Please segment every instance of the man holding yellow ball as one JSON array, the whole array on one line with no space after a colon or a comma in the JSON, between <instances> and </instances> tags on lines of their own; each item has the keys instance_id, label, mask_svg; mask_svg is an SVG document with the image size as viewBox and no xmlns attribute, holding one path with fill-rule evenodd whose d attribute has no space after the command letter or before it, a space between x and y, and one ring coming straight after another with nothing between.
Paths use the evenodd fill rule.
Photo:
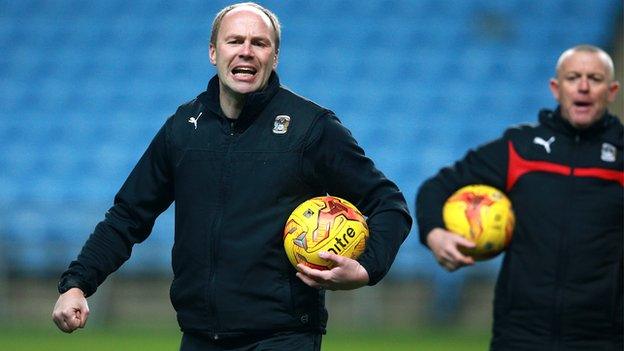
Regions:
<instances>
[{"instance_id":1,"label":"man holding yellow ball","mask_svg":"<svg viewBox=\"0 0 624 351\"><path fill-rule=\"evenodd\" d=\"M463 186L471 184L486 184L501 190L510 198L516 217L516 224L510 246L506 250L495 291L493 336L490 350L622 350L623 316L623 277L624 197L623 124L607 111L607 106L615 100L620 84L614 80L613 60L602 49L588 45L580 45L564 51L557 62L555 77L550 80L550 89L559 106L554 110L540 110L538 124L512 127L500 138L468 152L465 157L428 180L421 187L417 196L417 217L422 243L428 246L441 266L450 271L474 264L474 258L462 252L464 248L475 248L473 242L445 229L442 217L442 207L452 193Z\"/></svg>"}]
</instances>

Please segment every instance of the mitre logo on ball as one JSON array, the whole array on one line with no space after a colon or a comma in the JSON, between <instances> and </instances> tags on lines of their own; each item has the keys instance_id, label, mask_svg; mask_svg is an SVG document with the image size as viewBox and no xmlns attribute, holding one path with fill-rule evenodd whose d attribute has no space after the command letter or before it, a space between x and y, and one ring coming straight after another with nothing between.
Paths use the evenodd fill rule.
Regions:
<instances>
[{"instance_id":1,"label":"mitre logo on ball","mask_svg":"<svg viewBox=\"0 0 624 351\"><path fill-rule=\"evenodd\" d=\"M367 237L369 233L365 218L356 207L346 200L332 196L314 197L304 202L295 209L288 218L284 231L284 247L289 260L295 267L300 263L313 268L323 270L333 268L333 263L319 257L318 252L325 251L355 259L364 251Z\"/></svg>"},{"instance_id":2,"label":"mitre logo on ball","mask_svg":"<svg viewBox=\"0 0 624 351\"><path fill-rule=\"evenodd\" d=\"M511 240L515 223L515 217L510 200L499 189L486 185L479 184L464 186L448 198L443 207L443 219L447 230L463 236L476 244L474 248L460 248L461 251L477 260L484 260L494 257L507 248Z\"/></svg>"}]
</instances>

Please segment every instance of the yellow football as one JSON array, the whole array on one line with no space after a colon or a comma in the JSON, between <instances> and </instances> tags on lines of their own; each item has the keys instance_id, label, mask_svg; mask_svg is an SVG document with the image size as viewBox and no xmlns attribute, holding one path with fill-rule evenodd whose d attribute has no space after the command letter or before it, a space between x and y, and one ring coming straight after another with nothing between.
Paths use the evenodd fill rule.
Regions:
<instances>
[{"instance_id":1,"label":"yellow football","mask_svg":"<svg viewBox=\"0 0 624 351\"><path fill-rule=\"evenodd\" d=\"M462 248L461 251L477 260L484 260L494 257L507 248L512 238L515 222L515 217L510 200L499 189L486 185L478 184L463 187L448 198L443 207L443 218L447 230L458 234L474 242L476 246L472 249Z\"/></svg>"},{"instance_id":2,"label":"yellow football","mask_svg":"<svg viewBox=\"0 0 624 351\"><path fill-rule=\"evenodd\" d=\"M300 263L313 268L323 270L333 268L333 263L317 256L319 252L324 251L355 259L364 251L369 231L365 218L355 206L343 199L331 196L314 197L302 203L294 210L287 220L284 231L284 248L289 260L295 267Z\"/></svg>"}]
</instances>

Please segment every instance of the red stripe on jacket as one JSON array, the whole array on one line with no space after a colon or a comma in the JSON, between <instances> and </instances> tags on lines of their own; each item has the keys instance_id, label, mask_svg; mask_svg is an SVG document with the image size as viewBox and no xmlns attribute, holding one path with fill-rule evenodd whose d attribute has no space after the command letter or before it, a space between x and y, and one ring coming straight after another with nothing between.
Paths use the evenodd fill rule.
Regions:
<instances>
[{"instance_id":1,"label":"red stripe on jacket","mask_svg":"<svg viewBox=\"0 0 624 351\"><path fill-rule=\"evenodd\" d=\"M599 168L577 168L573 170L573 175L579 177L592 177L619 182L624 187L624 172L605 169Z\"/></svg>"},{"instance_id":2,"label":"red stripe on jacket","mask_svg":"<svg viewBox=\"0 0 624 351\"><path fill-rule=\"evenodd\" d=\"M572 169L571 167L555 163L544 161L533 161L522 158L515 149L511 141L508 141L508 153L509 157L506 187L507 191L511 190L520 177L530 172L544 172L565 175L571 175L579 177L593 177L611 181L615 181L624 187L624 172L600 168L578 168Z\"/></svg>"},{"instance_id":3,"label":"red stripe on jacket","mask_svg":"<svg viewBox=\"0 0 624 351\"><path fill-rule=\"evenodd\" d=\"M508 166L507 183L506 190L509 191L515 184L520 177L530 172L546 172L564 175L571 175L571 167L545 161L532 161L524 159L519 155L510 140L508 144L509 159Z\"/></svg>"}]
</instances>

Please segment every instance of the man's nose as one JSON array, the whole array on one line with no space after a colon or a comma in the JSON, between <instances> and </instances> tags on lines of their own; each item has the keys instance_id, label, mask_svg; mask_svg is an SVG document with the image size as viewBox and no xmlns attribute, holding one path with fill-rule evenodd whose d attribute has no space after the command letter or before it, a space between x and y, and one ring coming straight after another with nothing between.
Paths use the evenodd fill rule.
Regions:
<instances>
[{"instance_id":1,"label":"man's nose","mask_svg":"<svg viewBox=\"0 0 624 351\"><path fill-rule=\"evenodd\" d=\"M247 41L242 44L241 49L239 54L240 56L249 57L253 56L253 51L252 46L250 42Z\"/></svg>"},{"instance_id":2,"label":"man's nose","mask_svg":"<svg viewBox=\"0 0 624 351\"><path fill-rule=\"evenodd\" d=\"M578 90L582 92L586 92L589 91L590 86L589 82L587 78L581 78L581 79L578 86Z\"/></svg>"}]
</instances>

